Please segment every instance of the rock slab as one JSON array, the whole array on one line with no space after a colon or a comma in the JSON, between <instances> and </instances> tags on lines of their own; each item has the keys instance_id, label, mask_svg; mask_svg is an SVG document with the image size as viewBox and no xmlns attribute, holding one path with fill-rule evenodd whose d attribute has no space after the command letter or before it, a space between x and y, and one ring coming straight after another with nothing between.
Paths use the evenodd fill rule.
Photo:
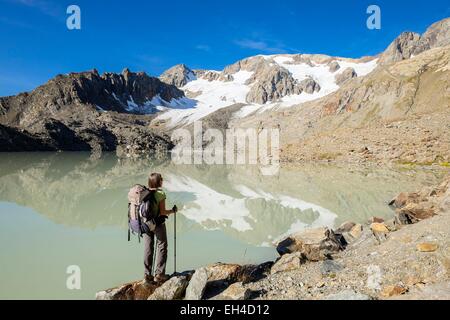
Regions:
<instances>
[{"instance_id":1,"label":"rock slab","mask_svg":"<svg viewBox=\"0 0 450 320\"><path fill-rule=\"evenodd\" d=\"M189 283L187 276L176 276L178 277L173 277L166 282L160 287L156 289L152 295L147 300L178 300L183 298L187 287Z\"/></svg>"},{"instance_id":2,"label":"rock slab","mask_svg":"<svg viewBox=\"0 0 450 320\"><path fill-rule=\"evenodd\" d=\"M187 285L185 300L201 300L203 297L206 287L208 280L208 273L206 268L201 268L197 270L196 270L191 279L188 286Z\"/></svg>"},{"instance_id":3,"label":"rock slab","mask_svg":"<svg viewBox=\"0 0 450 320\"><path fill-rule=\"evenodd\" d=\"M295 253L283 255L272 267L271 270L271 274L275 274L281 272L285 272L295 270L299 268L300 267L304 260L301 253L299 252L295 252Z\"/></svg>"},{"instance_id":4,"label":"rock slab","mask_svg":"<svg viewBox=\"0 0 450 320\"><path fill-rule=\"evenodd\" d=\"M126 284L119 287L99 292L96 295L96 300L146 300L154 293L157 288L157 284L149 284L144 281L135 282Z\"/></svg>"},{"instance_id":5,"label":"rock slab","mask_svg":"<svg viewBox=\"0 0 450 320\"><path fill-rule=\"evenodd\" d=\"M279 243L277 247L277 251L281 255L299 252L304 259L311 261L319 261L328 259L332 254L343 250L343 246L334 232L327 228L318 228L316 229L310 229L292 235Z\"/></svg>"}]
</instances>

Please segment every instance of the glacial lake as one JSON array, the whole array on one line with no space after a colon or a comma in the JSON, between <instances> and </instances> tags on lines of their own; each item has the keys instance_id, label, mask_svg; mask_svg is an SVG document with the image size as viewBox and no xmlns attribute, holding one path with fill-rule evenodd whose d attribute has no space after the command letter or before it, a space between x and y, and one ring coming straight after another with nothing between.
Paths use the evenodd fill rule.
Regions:
<instances>
[{"instance_id":1,"label":"glacial lake","mask_svg":"<svg viewBox=\"0 0 450 320\"><path fill-rule=\"evenodd\" d=\"M393 213L386 203L400 191L414 191L423 186L437 183L445 171L405 169L363 168L353 166L309 165L282 167L277 176L263 176L257 166L182 166L173 164L170 160L119 160L113 155L106 154L100 159L90 159L87 153L22 153L18 154L0 154L0 299L93 299L97 291L143 278L142 246L134 236L131 242L127 242L127 192L132 185L138 183L145 184L149 172L161 172L164 177L164 188L168 195L167 207L177 204L181 210L177 217L177 270L191 270L214 262L246 263L261 263L276 258L273 243L289 233L309 228L323 226L335 227L346 221L365 222L372 216L391 217ZM77 265L81 270L81 290L68 290L66 284L68 266ZM173 271L173 217L167 223L169 242L168 274Z\"/></svg>"}]
</instances>

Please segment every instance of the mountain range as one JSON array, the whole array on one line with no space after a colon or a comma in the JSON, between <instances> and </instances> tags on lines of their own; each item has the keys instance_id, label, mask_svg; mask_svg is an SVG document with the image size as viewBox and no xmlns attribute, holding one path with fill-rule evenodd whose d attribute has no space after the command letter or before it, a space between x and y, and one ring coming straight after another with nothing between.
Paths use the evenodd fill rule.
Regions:
<instances>
[{"instance_id":1,"label":"mountain range","mask_svg":"<svg viewBox=\"0 0 450 320\"><path fill-rule=\"evenodd\" d=\"M121 74L105 73L101 75L95 70L58 76L29 93L0 98L0 151L80 150L103 151L116 151L120 155L138 155L164 152L174 147L169 137L172 129L190 126L194 121L202 120L206 126L225 128L238 127L281 128L282 158L287 161L308 160L401 161L405 162L450 163L450 78L450 17L434 24L422 35L412 32L404 32L390 44L385 51L376 56L353 59L316 54L294 54L260 55L244 59L226 67L220 71L191 69L183 64L172 67L157 78L125 69Z\"/></svg>"}]
</instances>

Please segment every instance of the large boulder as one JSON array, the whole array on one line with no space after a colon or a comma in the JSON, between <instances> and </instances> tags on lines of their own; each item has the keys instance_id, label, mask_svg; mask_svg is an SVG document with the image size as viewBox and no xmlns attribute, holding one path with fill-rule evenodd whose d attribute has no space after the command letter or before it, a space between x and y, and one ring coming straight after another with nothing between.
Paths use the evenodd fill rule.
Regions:
<instances>
[{"instance_id":1,"label":"large boulder","mask_svg":"<svg viewBox=\"0 0 450 320\"><path fill-rule=\"evenodd\" d=\"M342 224L335 230L335 234L339 236L340 235L342 236L343 240L341 239L340 241L345 243L346 244L350 244L354 242L359 239L362 235L363 231L364 230L362 225L361 224L357 224L353 222L347 221Z\"/></svg>"},{"instance_id":2,"label":"large boulder","mask_svg":"<svg viewBox=\"0 0 450 320\"><path fill-rule=\"evenodd\" d=\"M183 298L185 294L186 289L189 283L189 280L187 276L175 276L170 279L166 282L160 287L156 289L152 295L147 300L178 300Z\"/></svg>"},{"instance_id":3,"label":"large boulder","mask_svg":"<svg viewBox=\"0 0 450 320\"><path fill-rule=\"evenodd\" d=\"M343 234L351 231L352 229L356 224L356 223L349 221L347 221L343 223L335 230L335 233L339 234Z\"/></svg>"},{"instance_id":4,"label":"large boulder","mask_svg":"<svg viewBox=\"0 0 450 320\"><path fill-rule=\"evenodd\" d=\"M245 287L242 282L238 282L231 285L225 290L220 294L212 299L213 300L247 300L250 298L251 294L251 290Z\"/></svg>"},{"instance_id":5,"label":"large boulder","mask_svg":"<svg viewBox=\"0 0 450 320\"><path fill-rule=\"evenodd\" d=\"M270 274L270 270L274 264L273 260L272 261L266 262L259 265L244 265L241 269L236 280L236 282L243 282L244 284L258 281L266 277Z\"/></svg>"},{"instance_id":6,"label":"large boulder","mask_svg":"<svg viewBox=\"0 0 450 320\"><path fill-rule=\"evenodd\" d=\"M436 215L438 210L435 206L435 204L430 202L423 202L419 203L410 203L405 206L401 208L396 210L396 220L398 224L402 225L413 224L423 220L428 219Z\"/></svg>"},{"instance_id":7,"label":"large boulder","mask_svg":"<svg viewBox=\"0 0 450 320\"><path fill-rule=\"evenodd\" d=\"M364 229L362 225L361 224L357 224L346 234L345 239L348 242L346 243L351 243L357 240L362 236Z\"/></svg>"},{"instance_id":8,"label":"large boulder","mask_svg":"<svg viewBox=\"0 0 450 320\"><path fill-rule=\"evenodd\" d=\"M137 282L129 283L116 288L114 288L99 292L96 295L96 300L147 300L155 291L159 287L155 284L150 284L143 281L139 281Z\"/></svg>"},{"instance_id":9,"label":"large boulder","mask_svg":"<svg viewBox=\"0 0 450 320\"><path fill-rule=\"evenodd\" d=\"M419 193L409 193L403 192L399 194L393 199L392 199L389 205L393 206L396 208L401 208L405 206L406 204L411 203L415 203L419 202L421 198Z\"/></svg>"},{"instance_id":10,"label":"large boulder","mask_svg":"<svg viewBox=\"0 0 450 320\"><path fill-rule=\"evenodd\" d=\"M218 263L207 266L206 269L208 276L208 282L215 281L222 281L235 282L242 268L242 266L235 264L231 264Z\"/></svg>"},{"instance_id":11,"label":"large boulder","mask_svg":"<svg viewBox=\"0 0 450 320\"><path fill-rule=\"evenodd\" d=\"M311 261L327 260L334 253L336 253L344 249L343 245L339 240L337 235L329 228L323 227L324 228L310 229L292 235L279 243L277 247L277 251L281 255L298 252L302 255L303 258Z\"/></svg>"},{"instance_id":12,"label":"large boulder","mask_svg":"<svg viewBox=\"0 0 450 320\"><path fill-rule=\"evenodd\" d=\"M296 253L286 254L280 257L271 268L271 274L274 274L282 272L292 271L297 269L301 266L305 259L303 258L301 253L299 252L294 252Z\"/></svg>"},{"instance_id":13,"label":"large boulder","mask_svg":"<svg viewBox=\"0 0 450 320\"><path fill-rule=\"evenodd\" d=\"M205 267L207 275L207 281L204 292L202 298L207 299L216 296L224 290L231 284L239 281L239 276L242 271L242 266L235 264L216 263Z\"/></svg>"},{"instance_id":14,"label":"large boulder","mask_svg":"<svg viewBox=\"0 0 450 320\"><path fill-rule=\"evenodd\" d=\"M207 283L202 298L207 299L215 297L221 293L232 284L237 283L241 283L245 284L257 281L267 276L270 272L273 262L268 262L258 265L245 265L243 266L235 264L216 263L205 267L208 277Z\"/></svg>"},{"instance_id":15,"label":"large boulder","mask_svg":"<svg viewBox=\"0 0 450 320\"><path fill-rule=\"evenodd\" d=\"M186 289L186 293L185 300L201 300L203 297L206 287L208 280L208 273L206 268L201 268L196 270L191 279Z\"/></svg>"},{"instance_id":16,"label":"large boulder","mask_svg":"<svg viewBox=\"0 0 450 320\"><path fill-rule=\"evenodd\" d=\"M259 265L245 265L218 263L207 266L206 268L208 275L208 283L221 282L233 283L237 282L241 282L245 283L254 282L259 280L266 276L269 272L274 262L267 262Z\"/></svg>"},{"instance_id":17,"label":"large boulder","mask_svg":"<svg viewBox=\"0 0 450 320\"><path fill-rule=\"evenodd\" d=\"M380 244L383 241L387 239L387 235L391 232L385 223L372 223L370 227L372 232L374 236Z\"/></svg>"},{"instance_id":18,"label":"large boulder","mask_svg":"<svg viewBox=\"0 0 450 320\"><path fill-rule=\"evenodd\" d=\"M401 193L392 200L389 204L396 209L395 223L398 225L404 225L413 224L432 217L436 215L441 211L445 212L445 211L450 210L450 178L446 178L438 187L429 187L423 188L420 192L406 193Z\"/></svg>"}]
</instances>

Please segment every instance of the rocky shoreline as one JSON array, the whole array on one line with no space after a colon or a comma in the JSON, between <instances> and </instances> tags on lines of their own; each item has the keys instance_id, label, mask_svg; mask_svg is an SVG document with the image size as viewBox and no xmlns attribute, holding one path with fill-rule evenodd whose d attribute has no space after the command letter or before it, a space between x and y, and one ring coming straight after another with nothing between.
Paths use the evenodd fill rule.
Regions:
<instances>
[{"instance_id":1,"label":"rocky shoreline","mask_svg":"<svg viewBox=\"0 0 450 320\"><path fill-rule=\"evenodd\" d=\"M394 218L386 221L380 218L374 217L364 225L347 221L334 231L328 228L311 229L290 236L277 244L277 250L280 256L277 260L259 265L215 264L194 270L172 275L171 279L160 286L147 284L142 281L134 282L96 293L96 300L248 300L252 299L275 300L302 300L306 299L333 300L434 299L450 299L450 175L438 187L426 188L416 193L402 193L395 197L390 204L395 210Z\"/></svg>"}]
</instances>

